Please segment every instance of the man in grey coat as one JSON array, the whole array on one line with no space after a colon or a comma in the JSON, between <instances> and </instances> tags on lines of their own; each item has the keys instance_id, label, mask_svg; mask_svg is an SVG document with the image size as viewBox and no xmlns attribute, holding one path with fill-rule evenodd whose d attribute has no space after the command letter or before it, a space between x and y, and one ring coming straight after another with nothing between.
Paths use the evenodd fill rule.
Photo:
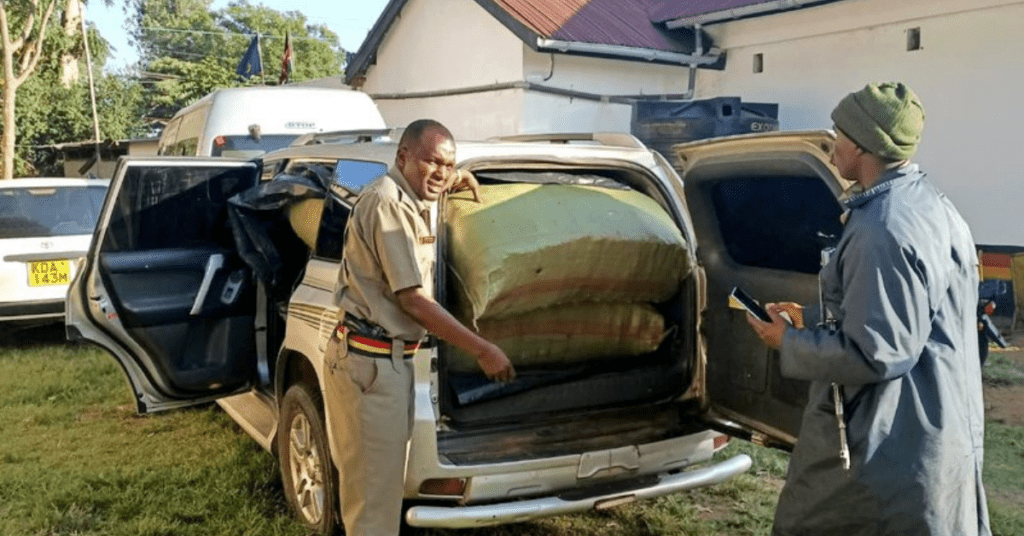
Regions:
<instances>
[{"instance_id":1,"label":"man in grey coat","mask_svg":"<svg viewBox=\"0 0 1024 536\"><path fill-rule=\"evenodd\" d=\"M833 255L820 274L824 311L816 304L805 308L793 303L771 304L767 308L774 322L762 322L748 315L748 321L765 344L780 351L783 376L811 381L810 397L776 512L773 535L990 535L989 522L982 480L983 440L983 402L977 338L978 262L970 230L953 205L909 159L916 152L925 115L918 97L903 83L872 84L843 98L832 114L837 137L832 160L843 177L857 182L858 192L845 197L846 225ZM839 421L844 422L849 454L849 469L843 461ZM841 399L842 415L837 417L835 399ZM792 325L779 313L787 312Z\"/></svg>"}]
</instances>

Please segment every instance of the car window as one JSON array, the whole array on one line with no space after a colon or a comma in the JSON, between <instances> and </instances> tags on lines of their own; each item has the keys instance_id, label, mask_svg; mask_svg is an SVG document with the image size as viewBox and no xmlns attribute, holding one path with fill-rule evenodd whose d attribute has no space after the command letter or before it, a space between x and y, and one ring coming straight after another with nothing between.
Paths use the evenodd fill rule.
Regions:
<instances>
[{"instance_id":1,"label":"car window","mask_svg":"<svg viewBox=\"0 0 1024 536\"><path fill-rule=\"evenodd\" d=\"M716 183L712 190L712 199L725 247L732 260L741 265L814 274L820 271L820 251L824 245L818 233L838 237L842 229L840 218L842 211L840 204L822 180L811 177L776 176L732 179Z\"/></svg>"},{"instance_id":2,"label":"car window","mask_svg":"<svg viewBox=\"0 0 1024 536\"><path fill-rule=\"evenodd\" d=\"M187 167L139 166L128 168L113 207L102 248L104 252L145 250L175 247L232 247L233 242L228 224L227 199L250 184L248 177L252 170L242 167Z\"/></svg>"},{"instance_id":3,"label":"car window","mask_svg":"<svg viewBox=\"0 0 1024 536\"><path fill-rule=\"evenodd\" d=\"M334 175L334 183L345 187L353 192L360 192L364 186L372 180L386 173L388 168L387 164L381 162L356 160L339 160L335 166Z\"/></svg>"},{"instance_id":4,"label":"car window","mask_svg":"<svg viewBox=\"0 0 1024 536\"><path fill-rule=\"evenodd\" d=\"M335 166L332 189L324 206L314 254L318 257L333 260L340 260L341 258L345 227L347 223L351 205L355 199L355 193L361 191L366 184L387 172L388 166L380 162L356 160L339 160Z\"/></svg>"},{"instance_id":5,"label":"car window","mask_svg":"<svg viewBox=\"0 0 1024 536\"><path fill-rule=\"evenodd\" d=\"M80 235L92 233L100 211L106 191L106 187L46 187L42 188L16 188L0 190L0 238L20 238Z\"/></svg>"},{"instance_id":6,"label":"car window","mask_svg":"<svg viewBox=\"0 0 1024 536\"><path fill-rule=\"evenodd\" d=\"M239 158L253 158L268 152L286 147L299 136L290 135L261 135L257 141L248 135L218 136L212 141L211 155L215 156Z\"/></svg>"}]
</instances>

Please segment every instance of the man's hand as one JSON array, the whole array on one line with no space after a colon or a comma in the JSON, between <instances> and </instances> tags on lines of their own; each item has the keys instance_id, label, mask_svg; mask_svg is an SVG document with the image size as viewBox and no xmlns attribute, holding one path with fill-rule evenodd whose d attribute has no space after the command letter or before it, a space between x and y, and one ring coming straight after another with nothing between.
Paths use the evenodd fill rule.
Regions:
<instances>
[{"instance_id":1,"label":"man's hand","mask_svg":"<svg viewBox=\"0 0 1024 536\"><path fill-rule=\"evenodd\" d=\"M401 290L396 293L401 309L425 328L440 338L456 346L476 358L480 367L488 378L494 381L505 382L515 378L515 371L507 356L499 347L484 339L461 323L423 291L422 287L417 286Z\"/></svg>"},{"instance_id":2,"label":"man's hand","mask_svg":"<svg viewBox=\"0 0 1024 536\"><path fill-rule=\"evenodd\" d=\"M803 306L797 303L791 302L782 302L777 304L768 304L769 308L776 307L784 318L788 315L787 321L795 327L802 330L805 326L803 316Z\"/></svg>"},{"instance_id":3,"label":"man's hand","mask_svg":"<svg viewBox=\"0 0 1024 536\"><path fill-rule=\"evenodd\" d=\"M467 189L471 191L474 201L480 203L479 194L479 183L473 174L466 170L454 170L449 179L449 184L446 189L449 193L453 193Z\"/></svg>"},{"instance_id":4,"label":"man's hand","mask_svg":"<svg viewBox=\"0 0 1024 536\"><path fill-rule=\"evenodd\" d=\"M766 345L775 350L780 350L785 331L790 324L790 320L783 316L783 312L789 316L794 327L803 328L803 322L802 309L799 305L787 302L782 304L770 303L765 308L773 322L763 322L747 312L747 320L758 336Z\"/></svg>"},{"instance_id":5,"label":"man's hand","mask_svg":"<svg viewBox=\"0 0 1024 536\"><path fill-rule=\"evenodd\" d=\"M485 348L483 352L476 356L478 364L489 379L497 382L504 383L515 379L515 371L510 361L502 350L494 344L488 344Z\"/></svg>"}]
</instances>

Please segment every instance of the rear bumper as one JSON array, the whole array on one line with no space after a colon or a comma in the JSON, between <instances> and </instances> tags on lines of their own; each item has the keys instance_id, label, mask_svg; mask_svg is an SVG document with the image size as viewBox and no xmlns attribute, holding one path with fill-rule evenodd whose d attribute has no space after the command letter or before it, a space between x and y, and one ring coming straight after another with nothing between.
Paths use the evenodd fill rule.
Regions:
<instances>
[{"instance_id":1,"label":"rear bumper","mask_svg":"<svg viewBox=\"0 0 1024 536\"><path fill-rule=\"evenodd\" d=\"M658 482L648 486L628 491L571 500L553 496L528 500L473 506L414 506L406 512L406 521L410 526L445 528L469 528L518 522L549 516L574 513L603 508L639 500L654 498L685 490L716 484L746 471L751 467L752 461L749 456L741 454L720 463L699 469L661 477Z\"/></svg>"}]
</instances>

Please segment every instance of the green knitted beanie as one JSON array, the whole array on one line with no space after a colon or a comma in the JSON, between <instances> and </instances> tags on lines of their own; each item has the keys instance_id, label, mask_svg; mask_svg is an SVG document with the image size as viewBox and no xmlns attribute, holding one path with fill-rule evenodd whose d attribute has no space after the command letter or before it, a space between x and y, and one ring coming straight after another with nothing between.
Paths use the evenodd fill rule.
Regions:
<instances>
[{"instance_id":1,"label":"green knitted beanie","mask_svg":"<svg viewBox=\"0 0 1024 536\"><path fill-rule=\"evenodd\" d=\"M869 84L860 90L849 94L841 100L831 114L835 127L866 151L882 158L896 160L908 159L914 154L920 141L924 120L924 111L920 100L908 86L897 81L878 84Z\"/></svg>"}]
</instances>

